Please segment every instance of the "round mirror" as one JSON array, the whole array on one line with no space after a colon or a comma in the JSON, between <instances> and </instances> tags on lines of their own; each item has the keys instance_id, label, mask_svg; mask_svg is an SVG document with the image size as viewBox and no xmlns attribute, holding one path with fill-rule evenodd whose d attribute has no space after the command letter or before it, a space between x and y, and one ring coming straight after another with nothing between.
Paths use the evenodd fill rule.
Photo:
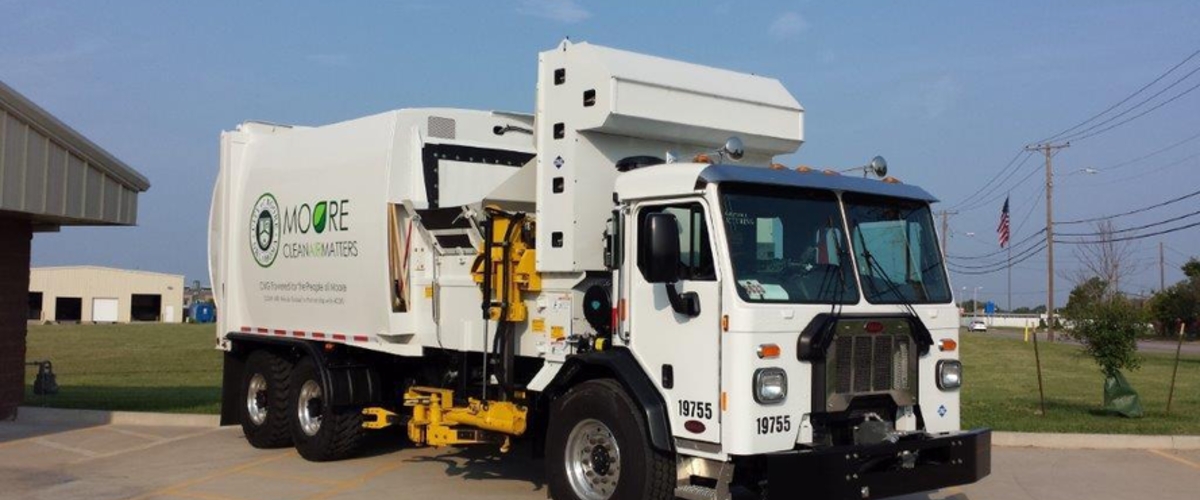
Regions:
<instances>
[{"instance_id":1,"label":"round mirror","mask_svg":"<svg viewBox=\"0 0 1200 500\"><path fill-rule=\"evenodd\" d=\"M736 136L734 137L730 137L722 148L720 153L734 160L740 160L744 155L744 146L742 140Z\"/></svg>"},{"instance_id":2,"label":"round mirror","mask_svg":"<svg viewBox=\"0 0 1200 500\"><path fill-rule=\"evenodd\" d=\"M875 156L870 162L867 167L875 176L882 178L886 176L888 171L887 162L882 156Z\"/></svg>"}]
</instances>

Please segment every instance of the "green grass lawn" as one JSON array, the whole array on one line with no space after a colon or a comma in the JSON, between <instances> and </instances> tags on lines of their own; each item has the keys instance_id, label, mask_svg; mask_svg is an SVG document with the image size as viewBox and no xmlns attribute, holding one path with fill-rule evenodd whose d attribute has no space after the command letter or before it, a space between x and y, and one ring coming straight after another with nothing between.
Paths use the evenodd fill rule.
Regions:
<instances>
[{"instance_id":1,"label":"green grass lawn","mask_svg":"<svg viewBox=\"0 0 1200 500\"><path fill-rule=\"evenodd\" d=\"M961 348L966 371L963 398L964 427L990 427L998 430L1048 432L1089 432L1143 434L1200 434L1200 357L1185 357L1181 363L1172 416L1166 416L1164 410L1172 363L1171 355L1143 355L1143 368L1128 375L1140 395L1148 417L1136 420L1092 414L1102 403L1102 376L1090 358L1083 357L1076 346L1041 344L1048 415L1037 416L1038 396L1032 344L976 333L962 335ZM28 360L52 359L62 391L55 396L35 396L27 388L25 404L33 406L189 413L218 413L220 395L221 353L213 348L215 339L212 325L99 325L31 326L28 338ZM32 384L36 372L32 367L27 372L27 384Z\"/></svg>"},{"instance_id":2,"label":"green grass lawn","mask_svg":"<svg viewBox=\"0 0 1200 500\"><path fill-rule=\"evenodd\" d=\"M1173 354L1142 354L1142 369L1125 374L1140 395L1146 417L1139 419L1130 419L1093 413L1103 405L1103 376L1092 359L1083 355L1077 346L1041 343L1040 347L1046 400L1047 415L1038 415L1038 390L1033 344L1010 339L992 337L985 333L964 333L960 340L965 373L962 400L963 428L986 427L1007 431L1134 434L1200 434L1200 358L1185 356L1180 364L1171 416L1164 414L1173 363Z\"/></svg>"},{"instance_id":3,"label":"green grass lawn","mask_svg":"<svg viewBox=\"0 0 1200 500\"><path fill-rule=\"evenodd\" d=\"M31 391L37 368L27 367L25 405L68 408L214 414L219 412L221 369L221 353L214 348L216 338L213 325L176 324L133 324L129 325L59 325L31 326L28 333L27 361L51 359L61 391L54 396L36 396Z\"/></svg>"}]
</instances>

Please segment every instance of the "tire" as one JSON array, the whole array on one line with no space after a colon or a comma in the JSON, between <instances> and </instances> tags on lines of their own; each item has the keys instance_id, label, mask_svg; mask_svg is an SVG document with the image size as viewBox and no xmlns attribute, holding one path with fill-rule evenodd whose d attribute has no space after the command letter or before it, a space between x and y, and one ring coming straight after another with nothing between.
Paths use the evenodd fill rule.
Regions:
<instances>
[{"instance_id":1,"label":"tire","mask_svg":"<svg viewBox=\"0 0 1200 500\"><path fill-rule=\"evenodd\" d=\"M365 434L361 409L356 407L333 408L328 398L324 397L321 369L311 357L306 357L297 364L293 372L289 406L292 439L299 454L307 460L318 462L338 460L352 456L357 450Z\"/></svg>"},{"instance_id":2,"label":"tire","mask_svg":"<svg viewBox=\"0 0 1200 500\"><path fill-rule=\"evenodd\" d=\"M292 365L289 361L266 350L255 350L248 358L241 386L239 420L246 439L254 448L278 448L292 445L288 415L288 397Z\"/></svg>"},{"instance_id":3,"label":"tire","mask_svg":"<svg viewBox=\"0 0 1200 500\"><path fill-rule=\"evenodd\" d=\"M636 402L630 398L619 383L611 379L597 379L578 384L551 404L546 441L546 474L550 495L555 499L601 500L606 499L634 499L665 500L673 499L676 476L675 461L671 455L655 450L650 441L644 416Z\"/></svg>"}]
</instances>

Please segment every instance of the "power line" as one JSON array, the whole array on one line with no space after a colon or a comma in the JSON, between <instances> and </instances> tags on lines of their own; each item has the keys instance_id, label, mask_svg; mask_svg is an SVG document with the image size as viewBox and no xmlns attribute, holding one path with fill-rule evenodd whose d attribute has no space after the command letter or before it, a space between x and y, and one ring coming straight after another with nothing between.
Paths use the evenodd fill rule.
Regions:
<instances>
[{"instance_id":1,"label":"power line","mask_svg":"<svg viewBox=\"0 0 1200 500\"><path fill-rule=\"evenodd\" d=\"M1032 155L1027 155L997 184L986 190L986 192L981 188L979 192L983 192L973 201L964 201L959 204L959 212L972 211L985 206L989 205L997 200L1002 196L1015 189L1026 182L1037 170L1035 169L1010 187L989 198L992 194L1003 188L1010 178L1018 172L1028 161ZM977 198L983 198L981 201Z\"/></svg>"},{"instance_id":2,"label":"power line","mask_svg":"<svg viewBox=\"0 0 1200 500\"><path fill-rule=\"evenodd\" d=\"M1082 136L1072 136L1070 140L1078 142L1113 129L1137 119L1166 105L1200 88L1200 83L1197 84L1146 110L1133 116L1109 126ZM1200 68L1197 68L1190 74L1200 71Z\"/></svg>"},{"instance_id":3,"label":"power line","mask_svg":"<svg viewBox=\"0 0 1200 500\"><path fill-rule=\"evenodd\" d=\"M1200 157L1200 153L1194 153L1194 154L1184 157L1164 165L1132 175L1108 180L1109 181L1086 184L1072 184L1064 187L1073 189L1078 188L1087 188L1103 186L1124 182L1145 177L1151 174L1165 170L1185 163L1190 160Z\"/></svg>"},{"instance_id":4,"label":"power line","mask_svg":"<svg viewBox=\"0 0 1200 500\"><path fill-rule=\"evenodd\" d=\"M1071 127L1054 135L1038 141L1044 143L1058 140L1069 135L1078 135L1110 121L1122 115L1118 115L1082 131L1074 132L1084 126L1116 109L1151 87L1200 54L1200 50L1197 50L1134 92L1102 111ZM1155 95L1129 108L1125 113L1136 108L1182 81L1196 71L1189 73Z\"/></svg>"},{"instance_id":5,"label":"power line","mask_svg":"<svg viewBox=\"0 0 1200 500\"><path fill-rule=\"evenodd\" d=\"M1046 188L1044 184L1031 200L1030 207L1026 214L1018 224L1014 232L1019 233L1024 224L1028 221L1029 218L1036 209L1042 195ZM1043 227L1042 231L1044 231Z\"/></svg>"},{"instance_id":6,"label":"power line","mask_svg":"<svg viewBox=\"0 0 1200 500\"><path fill-rule=\"evenodd\" d=\"M976 265L970 264L951 263L956 267L963 269L984 269L994 267L1004 268L1008 266L1008 260L1000 261ZM1028 256L1031 252L1034 253L1040 252L1045 247L1044 243L1038 243L1040 244L1021 250L1015 258L1019 259Z\"/></svg>"},{"instance_id":7,"label":"power line","mask_svg":"<svg viewBox=\"0 0 1200 500\"><path fill-rule=\"evenodd\" d=\"M951 270L957 274L966 275L983 275L998 272L1004 270L1011 265L1015 265L1025 261L1038 255L1039 253L1047 247L1043 243L1042 247L1038 247L1036 252L1026 255L1019 260L1015 260L1010 263L1005 263L993 269L981 270L963 270L955 265L951 265Z\"/></svg>"},{"instance_id":8,"label":"power line","mask_svg":"<svg viewBox=\"0 0 1200 500\"><path fill-rule=\"evenodd\" d=\"M1027 151L1019 150L1015 156L986 183L970 195L966 197L960 202L948 208L952 210L969 203L978 195L990 186L1010 169L1020 159L1023 154L1026 156L1026 161L1029 155Z\"/></svg>"},{"instance_id":9,"label":"power line","mask_svg":"<svg viewBox=\"0 0 1200 500\"><path fill-rule=\"evenodd\" d=\"M1140 230L1163 225L1189 218L1200 214L1200 210L1190 213L1164 220L1138 226L1127 228L1115 229L1108 234L1117 234L1138 231ZM1074 236L1078 237L1091 236L1103 236L1106 234L1093 232L1087 233L1063 233L1059 232L1057 236Z\"/></svg>"},{"instance_id":10,"label":"power line","mask_svg":"<svg viewBox=\"0 0 1200 500\"><path fill-rule=\"evenodd\" d=\"M972 211L992 204L999 200L1001 196L1008 196L1010 192L1022 186L1036 175L1040 170L1034 166L1028 173L1004 192L999 193L992 197L984 200L962 209L960 211L967 212Z\"/></svg>"},{"instance_id":11,"label":"power line","mask_svg":"<svg viewBox=\"0 0 1200 500\"><path fill-rule=\"evenodd\" d=\"M1198 190L1163 202L1129 211L1116 214L1112 214L1105 216L1066 221L1055 222L1055 225L1068 225L1079 224L1117 218L1144 212L1175 203L1193 197L1200 195L1200 190Z\"/></svg>"},{"instance_id":12,"label":"power line","mask_svg":"<svg viewBox=\"0 0 1200 500\"><path fill-rule=\"evenodd\" d=\"M1137 240L1160 235L1167 234L1195 227L1200 226L1200 222L1195 222L1186 225L1154 232L1137 235L1101 240L1055 240L1055 243L1072 244L1078 245L1087 244L1100 244L1114 242Z\"/></svg>"},{"instance_id":13,"label":"power line","mask_svg":"<svg viewBox=\"0 0 1200 500\"><path fill-rule=\"evenodd\" d=\"M957 255L947 255L947 258L951 260L978 260L1002 254L1007 252L1007 247L993 252L985 254L963 256ZM1018 242L1008 245L1012 248L1017 248L1031 241L1036 241L1033 239L1045 232L1045 227L1043 229L1024 238Z\"/></svg>"},{"instance_id":14,"label":"power line","mask_svg":"<svg viewBox=\"0 0 1200 500\"><path fill-rule=\"evenodd\" d=\"M1127 160L1099 169L1102 171L1116 170L1157 155L1170 150L1187 143L1200 138L1200 132L1187 138L1154 151L1132 159Z\"/></svg>"}]
</instances>

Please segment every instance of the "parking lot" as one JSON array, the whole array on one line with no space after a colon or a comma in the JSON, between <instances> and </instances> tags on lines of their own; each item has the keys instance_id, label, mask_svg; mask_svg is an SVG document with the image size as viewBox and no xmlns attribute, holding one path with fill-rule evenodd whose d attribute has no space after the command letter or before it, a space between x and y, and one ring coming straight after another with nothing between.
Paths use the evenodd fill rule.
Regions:
<instances>
[{"instance_id":1,"label":"parking lot","mask_svg":"<svg viewBox=\"0 0 1200 500\"><path fill-rule=\"evenodd\" d=\"M543 462L530 459L527 449L518 448L505 457L483 449L419 449L403 447L400 434L378 436L361 458L335 463L308 463L291 450L254 450L243 441L239 428L165 427L122 425L77 426L22 422L0 422L0 498L43 499L197 499L204 500L397 498L431 498L546 499L546 490L541 481ZM1195 499L1200 487L1200 452L1056 450L1024 448L995 448L993 456L993 475L978 484L905 498L915 499L1126 499L1153 496L1156 500Z\"/></svg>"}]
</instances>

